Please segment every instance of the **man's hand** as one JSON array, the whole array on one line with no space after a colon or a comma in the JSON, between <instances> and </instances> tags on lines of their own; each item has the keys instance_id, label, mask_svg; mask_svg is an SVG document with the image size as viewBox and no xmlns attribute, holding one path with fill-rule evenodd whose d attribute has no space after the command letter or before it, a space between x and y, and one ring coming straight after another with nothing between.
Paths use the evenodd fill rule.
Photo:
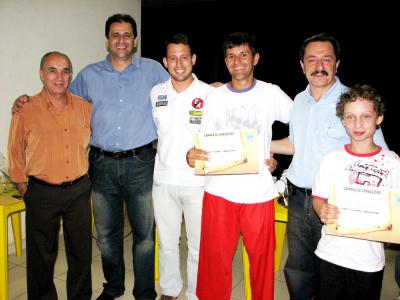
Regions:
<instances>
[{"instance_id":1,"label":"man's hand","mask_svg":"<svg viewBox=\"0 0 400 300\"><path fill-rule=\"evenodd\" d=\"M186 160L188 165L192 168L195 166L195 160L201 160L205 161L209 160L208 157L208 152L204 150L200 149L195 149L194 147L190 149L189 149L186 155Z\"/></svg>"},{"instance_id":2,"label":"man's hand","mask_svg":"<svg viewBox=\"0 0 400 300\"><path fill-rule=\"evenodd\" d=\"M18 191L23 198L25 194L27 189L27 184L24 182L20 182L22 183L16 183L16 186Z\"/></svg>"},{"instance_id":3,"label":"man's hand","mask_svg":"<svg viewBox=\"0 0 400 300\"><path fill-rule=\"evenodd\" d=\"M12 115L20 113L22 111L24 104L30 101L30 99L28 95L21 95L15 100L12 109Z\"/></svg>"},{"instance_id":4,"label":"man's hand","mask_svg":"<svg viewBox=\"0 0 400 300\"><path fill-rule=\"evenodd\" d=\"M276 169L278 165L278 164L277 160L274 159L273 154L274 153L270 153L270 158L265 160L265 163L268 168L271 174L272 173L276 170Z\"/></svg>"}]
</instances>

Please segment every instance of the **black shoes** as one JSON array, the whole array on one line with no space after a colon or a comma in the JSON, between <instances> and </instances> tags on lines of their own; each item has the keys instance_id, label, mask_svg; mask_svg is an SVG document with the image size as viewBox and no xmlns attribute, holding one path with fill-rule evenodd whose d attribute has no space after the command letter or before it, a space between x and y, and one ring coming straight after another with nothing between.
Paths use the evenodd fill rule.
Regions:
<instances>
[{"instance_id":1,"label":"black shoes","mask_svg":"<svg viewBox=\"0 0 400 300\"><path fill-rule=\"evenodd\" d=\"M113 300L116 298L110 295L105 293L106 292L101 292L103 293L98 297L97 296L96 300Z\"/></svg>"}]
</instances>

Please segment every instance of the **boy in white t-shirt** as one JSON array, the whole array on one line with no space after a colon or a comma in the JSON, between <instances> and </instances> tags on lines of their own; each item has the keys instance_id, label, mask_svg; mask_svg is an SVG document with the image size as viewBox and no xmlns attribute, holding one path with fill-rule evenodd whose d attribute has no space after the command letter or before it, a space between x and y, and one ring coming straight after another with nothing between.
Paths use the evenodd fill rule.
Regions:
<instances>
[{"instance_id":1,"label":"boy in white t-shirt","mask_svg":"<svg viewBox=\"0 0 400 300\"><path fill-rule=\"evenodd\" d=\"M356 85L341 96L337 106L337 115L342 121L351 139L351 143L343 147L337 148L326 154L321 160L318 173L315 179L312 192L314 209L324 224L335 223L340 213L336 206L327 202L330 186L335 184L342 185L363 185L386 188L398 188L400 181L400 160L396 153L383 149L374 143L373 135L383 120L384 106L382 98L375 89L367 85ZM316 299L328 300L333 299L341 300L346 299L352 300L361 299L379 300L385 262L383 243L379 242L331 235L327 235L323 225L321 237L315 252L320 259L317 271L320 279L318 283Z\"/></svg>"}]
</instances>

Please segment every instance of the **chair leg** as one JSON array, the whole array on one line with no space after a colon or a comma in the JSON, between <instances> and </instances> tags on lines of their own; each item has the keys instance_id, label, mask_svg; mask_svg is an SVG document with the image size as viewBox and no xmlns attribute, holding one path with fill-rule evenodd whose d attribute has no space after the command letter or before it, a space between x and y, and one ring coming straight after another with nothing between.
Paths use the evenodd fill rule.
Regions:
<instances>
[{"instance_id":1,"label":"chair leg","mask_svg":"<svg viewBox=\"0 0 400 300\"><path fill-rule=\"evenodd\" d=\"M0 299L4 299L4 300L8 299L8 227L8 223L6 211L6 207L0 206L0 263Z\"/></svg>"},{"instance_id":2,"label":"chair leg","mask_svg":"<svg viewBox=\"0 0 400 300\"><path fill-rule=\"evenodd\" d=\"M15 246L16 256L21 256L22 254L22 239L21 220L21 214L20 212L16 212L16 213L11 214L11 220L13 232L14 242Z\"/></svg>"},{"instance_id":3,"label":"chair leg","mask_svg":"<svg viewBox=\"0 0 400 300\"><path fill-rule=\"evenodd\" d=\"M247 300L251 300L252 298L250 281L249 266L249 260L247 252L244 245L243 240L242 242L242 253L243 269L244 279L245 299Z\"/></svg>"},{"instance_id":4,"label":"chair leg","mask_svg":"<svg viewBox=\"0 0 400 300\"><path fill-rule=\"evenodd\" d=\"M275 230L276 240L275 259L275 272L276 272L280 270L281 260L284 243L286 231L287 224L288 223L284 222L275 221Z\"/></svg>"}]
</instances>

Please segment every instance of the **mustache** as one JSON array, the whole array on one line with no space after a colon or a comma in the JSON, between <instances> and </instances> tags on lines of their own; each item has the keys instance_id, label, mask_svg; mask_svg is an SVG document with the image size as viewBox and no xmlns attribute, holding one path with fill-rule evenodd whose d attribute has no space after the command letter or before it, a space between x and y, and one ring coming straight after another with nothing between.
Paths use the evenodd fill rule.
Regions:
<instances>
[{"instance_id":1,"label":"mustache","mask_svg":"<svg viewBox=\"0 0 400 300\"><path fill-rule=\"evenodd\" d=\"M323 70L317 70L313 72L312 71L311 76L319 75L321 74L327 76L329 75L327 71Z\"/></svg>"}]
</instances>

